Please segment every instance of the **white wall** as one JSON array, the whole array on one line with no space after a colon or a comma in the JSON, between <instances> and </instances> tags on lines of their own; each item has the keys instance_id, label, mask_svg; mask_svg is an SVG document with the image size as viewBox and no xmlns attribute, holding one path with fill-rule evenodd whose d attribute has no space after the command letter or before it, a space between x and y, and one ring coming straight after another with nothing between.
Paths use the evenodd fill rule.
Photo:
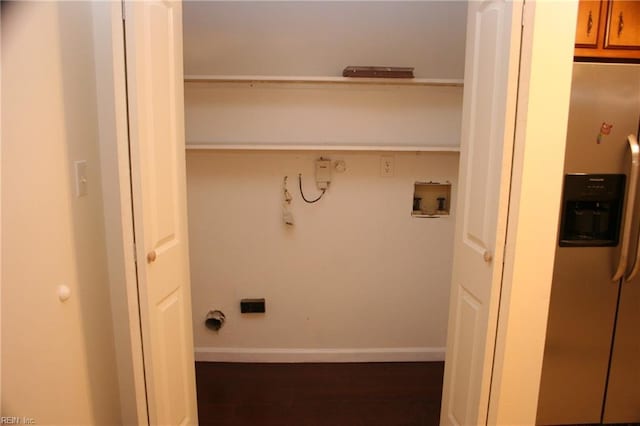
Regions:
<instances>
[{"instance_id":1,"label":"white wall","mask_svg":"<svg viewBox=\"0 0 640 426\"><path fill-rule=\"evenodd\" d=\"M466 2L462 1L295 1L285 2L263 1L187 1L183 8L184 32L184 74L319 76L340 76L344 67L354 65L415 67L416 77L441 78L463 78L466 17Z\"/></svg>"},{"instance_id":2,"label":"white wall","mask_svg":"<svg viewBox=\"0 0 640 426\"><path fill-rule=\"evenodd\" d=\"M456 194L458 154L454 153L394 153L395 173L393 177L380 177L380 153L327 152L241 152L189 151L187 158L188 198L194 329L196 359L241 361L380 360L444 359L454 217L431 219L411 218L414 181L448 180L453 183L453 198ZM299 196L297 175L302 172L304 187L308 197L318 194L313 181L313 161L322 154L334 160L345 160L347 172L335 173L330 189L322 200L312 205L305 204ZM290 228L282 223L282 178L289 175L288 188L294 198L291 209L296 224ZM204 318L209 309L221 309L227 315L227 324L217 333L204 328ZM267 314L240 314L239 299L266 297Z\"/></svg>"},{"instance_id":3,"label":"white wall","mask_svg":"<svg viewBox=\"0 0 640 426\"><path fill-rule=\"evenodd\" d=\"M459 147L462 104L462 87L362 85L239 83L187 83L185 87L185 106L186 140L188 145L215 145L238 144L299 146L303 145L330 146L418 147Z\"/></svg>"},{"instance_id":4,"label":"white wall","mask_svg":"<svg viewBox=\"0 0 640 426\"><path fill-rule=\"evenodd\" d=\"M21 3L2 4L2 340L2 416L29 416L39 424L120 424L120 415L103 230L92 37L90 3ZM87 160L89 195L77 199L74 194L73 165L74 160ZM72 296L65 302L59 301L56 291L59 285L69 285Z\"/></svg>"},{"instance_id":5,"label":"white wall","mask_svg":"<svg viewBox=\"0 0 640 426\"><path fill-rule=\"evenodd\" d=\"M415 180L451 180L456 197L457 153L395 153L396 173L393 178L380 178L380 153L333 151L330 158L347 161L347 173L337 175L325 199L314 205L305 205L297 194L297 173L302 172L312 194L313 162L322 152L191 151L187 157L191 268L196 359L243 361L378 360L444 359L454 217L421 220L410 216ZM463 75L467 2L189 2L184 5L184 60L185 74L293 76L339 76L346 65L414 66L417 78L461 79ZM379 146L403 148L421 146L458 147L462 91L460 87L355 86L324 84L190 83L185 86L187 144L317 146ZM295 198L292 210L297 224L289 230L282 223L282 178L289 175L289 189ZM267 315L239 315L240 298L266 297ZM211 309L222 309L227 315L227 325L217 334L203 327L204 316Z\"/></svg>"},{"instance_id":6,"label":"white wall","mask_svg":"<svg viewBox=\"0 0 640 426\"><path fill-rule=\"evenodd\" d=\"M464 67L464 50L467 6L465 1L349 1L247 2L225 1L205 2L193 1L184 3L184 74L228 76L311 76L340 77L344 66L366 65L415 67L416 77L462 81ZM185 85L186 140L188 145L284 145L295 150L300 144L325 147L348 146L393 146L399 149L418 146L459 147L462 98L462 87L443 87L310 83L270 83L250 82L190 82Z\"/></svg>"}]
</instances>

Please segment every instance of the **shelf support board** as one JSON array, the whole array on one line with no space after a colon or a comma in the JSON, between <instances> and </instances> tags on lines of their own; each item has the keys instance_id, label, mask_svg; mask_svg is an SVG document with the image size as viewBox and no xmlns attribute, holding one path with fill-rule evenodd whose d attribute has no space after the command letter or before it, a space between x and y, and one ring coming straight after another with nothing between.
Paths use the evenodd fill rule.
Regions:
<instances>
[{"instance_id":1,"label":"shelf support board","mask_svg":"<svg viewBox=\"0 0 640 426\"><path fill-rule=\"evenodd\" d=\"M365 78L343 77L322 77L302 76L298 77L262 76L226 76L204 75L185 75L184 78L185 83L228 83L261 84L349 84L400 86L428 86L463 87L463 80L459 79L455 79L397 78Z\"/></svg>"},{"instance_id":2,"label":"shelf support board","mask_svg":"<svg viewBox=\"0 0 640 426\"><path fill-rule=\"evenodd\" d=\"M382 151L391 152L460 152L459 146L404 146L400 145L396 146L392 145L383 146L379 145L322 145L318 144L300 145L270 144L261 143L259 144L229 144L199 143L197 144L189 143L185 146L187 150L244 150L291 151L365 151L378 152Z\"/></svg>"}]
</instances>

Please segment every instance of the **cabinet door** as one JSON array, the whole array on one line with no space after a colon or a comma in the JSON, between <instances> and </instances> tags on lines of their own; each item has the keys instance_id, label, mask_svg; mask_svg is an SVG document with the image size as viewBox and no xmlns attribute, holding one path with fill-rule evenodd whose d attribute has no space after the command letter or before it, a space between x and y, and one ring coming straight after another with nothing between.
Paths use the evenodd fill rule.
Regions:
<instances>
[{"instance_id":1,"label":"cabinet door","mask_svg":"<svg viewBox=\"0 0 640 426\"><path fill-rule=\"evenodd\" d=\"M605 48L619 48L640 49L640 1L634 0L611 0L608 18L608 27L607 36L605 42Z\"/></svg>"},{"instance_id":2,"label":"cabinet door","mask_svg":"<svg viewBox=\"0 0 640 426\"><path fill-rule=\"evenodd\" d=\"M576 47L597 47L599 29L601 13L601 6L602 2L599 0L588 0L584 1L580 1L578 11L578 17L576 31L576 38L575 43Z\"/></svg>"}]
</instances>

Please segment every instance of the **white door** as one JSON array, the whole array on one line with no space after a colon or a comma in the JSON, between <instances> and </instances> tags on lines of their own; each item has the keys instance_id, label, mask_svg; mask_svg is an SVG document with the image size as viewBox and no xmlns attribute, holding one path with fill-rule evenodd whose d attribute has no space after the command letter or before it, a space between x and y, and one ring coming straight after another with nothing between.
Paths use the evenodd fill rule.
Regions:
<instances>
[{"instance_id":1,"label":"white door","mask_svg":"<svg viewBox=\"0 0 640 426\"><path fill-rule=\"evenodd\" d=\"M189 273L186 206L186 184L183 109L182 28L181 4L177 1L136 1L125 3L125 36L132 184L140 309L149 419L152 425L176 425L197 424Z\"/></svg>"},{"instance_id":2,"label":"white door","mask_svg":"<svg viewBox=\"0 0 640 426\"><path fill-rule=\"evenodd\" d=\"M485 424L488 407L502 270L514 134L522 8L522 2L498 0L469 1L467 32L460 170L460 193L457 206L454 258L441 419L442 425L468 425Z\"/></svg>"}]
</instances>

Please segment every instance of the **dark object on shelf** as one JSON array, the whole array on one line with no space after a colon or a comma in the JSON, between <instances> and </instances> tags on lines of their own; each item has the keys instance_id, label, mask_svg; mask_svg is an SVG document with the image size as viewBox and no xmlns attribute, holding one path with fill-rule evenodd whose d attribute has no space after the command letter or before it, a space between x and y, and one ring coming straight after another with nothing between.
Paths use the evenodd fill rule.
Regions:
<instances>
[{"instance_id":1,"label":"dark object on shelf","mask_svg":"<svg viewBox=\"0 0 640 426\"><path fill-rule=\"evenodd\" d=\"M438 210L440 211L444 211L445 209L445 202L446 198L442 197L438 197L437 199L438 203Z\"/></svg>"},{"instance_id":2,"label":"dark object on shelf","mask_svg":"<svg viewBox=\"0 0 640 426\"><path fill-rule=\"evenodd\" d=\"M343 77L376 78L414 78L414 67L391 67L369 66L347 66L343 71Z\"/></svg>"}]
</instances>

